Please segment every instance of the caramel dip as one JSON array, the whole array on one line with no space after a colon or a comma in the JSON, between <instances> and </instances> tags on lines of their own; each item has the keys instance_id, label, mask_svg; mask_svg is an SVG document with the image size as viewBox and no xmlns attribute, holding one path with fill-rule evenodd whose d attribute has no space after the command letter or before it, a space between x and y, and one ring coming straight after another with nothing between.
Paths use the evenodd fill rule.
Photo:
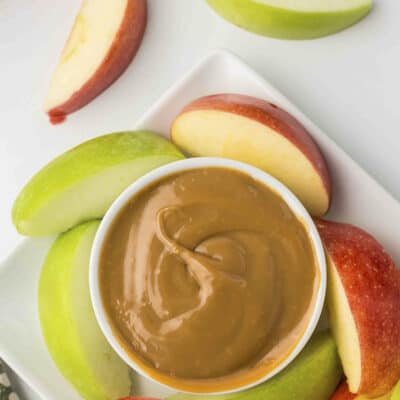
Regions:
<instances>
[{"instance_id":1,"label":"caramel dip","mask_svg":"<svg viewBox=\"0 0 400 400\"><path fill-rule=\"evenodd\" d=\"M256 381L285 360L300 340L310 320L319 284L319 274L310 238L305 227L281 197L262 183L239 171L216 166L185 171L168 176L149 186L132 198L115 219L105 239L100 258L99 277L102 302L114 336L135 363L154 379L182 390L201 392L227 390Z\"/></svg>"}]
</instances>

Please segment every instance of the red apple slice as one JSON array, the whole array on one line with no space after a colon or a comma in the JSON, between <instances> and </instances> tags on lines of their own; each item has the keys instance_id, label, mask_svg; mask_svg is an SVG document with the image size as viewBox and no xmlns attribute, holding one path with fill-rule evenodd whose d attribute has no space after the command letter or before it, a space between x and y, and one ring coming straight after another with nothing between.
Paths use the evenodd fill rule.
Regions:
<instances>
[{"instance_id":1,"label":"red apple slice","mask_svg":"<svg viewBox=\"0 0 400 400\"><path fill-rule=\"evenodd\" d=\"M356 394L352 394L349 390L347 382L342 382L338 387L332 396L330 400L354 400L358 397L357 396Z\"/></svg>"},{"instance_id":2,"label":"red apple slice","mask_svg":"<svg viewBox=\"0 0 400 400\"><path fill-rule=\"evenodd\" d=\"M114 82L124 71L130 63L139 47L144 33L147 16L146 0L83 0L82 4L67 42L62 53L61 58L52 78L45 105L45 110L53 123L62 122L67 114L74 112L88 103Z\"/></svg>"},{"instance_id":3,"label":"red apple slice","mask_svg":"<svg viewBox=\"0 0 400 400\"><path fill-rule=\"evenodd\" d=\"M389 392L400 378L400 273L396 268L393 261L383 248L371 235L360 229L350 225L319 220L315 221L326 249L328 262L328 307L332 330L337 343L339 352L348 381L350 392L370 397L377 397Z\"/></svg>"},{"instance_id":4,"label":"red apple slice","mask_svg":"<svg viewBox=\"0 0 400 400\"><path fill-rule=\"evenodd\" d=\"M171 131L171 140L185 151L195 156L214 156L235 159L254 165L264 170L283 182L299 197L310 213L316 216L320 216L326 213L330 205L331 189L330 179L327 167L319 148L304 127L292 116L275 105L256 98L237 94L219 94L201 98L196 100L184 108L172 124Z\"/></svg>"},{"instance_id":5,"label":"red apple slice","mask_svg":"<svg viewBox=\"0 0 400 400\"><path fill-rule=\"evenodd\" d=\"M370 400L368 397L361 395L354 394L349 391L349 388L347 382L343 382L337 389L333 395L332 394L331 400ZM393 400L391 396L392 396L392 392L390 391L384 395L377 398L374 398L374 400Z\"/></svg>"}]
</instances>

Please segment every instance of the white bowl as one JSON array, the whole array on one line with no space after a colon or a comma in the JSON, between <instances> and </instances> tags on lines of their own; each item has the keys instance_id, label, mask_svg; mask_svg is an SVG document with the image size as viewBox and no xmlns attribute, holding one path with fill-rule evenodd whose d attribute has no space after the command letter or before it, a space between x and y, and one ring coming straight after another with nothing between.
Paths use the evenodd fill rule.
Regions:
<instances>
[{"instance_id":1,"label":"white bowl","mask_svg":"<svg viewBox=\"0 0 400 400\"><path fill-rule=\"evenodd\" d=\"M141 369L123 348L115 338L103 307L99 284L99 262L104 240L112 223L127 203L139 192L153 183L165 177L175 173L199 168L220 167L236 170L246 174L278 193L285 202L307 229L316 258L319 270L320 280L314 307L309 323L300 340L290 354L282 363L259 379L249 384L245 384L231 390L205 393L187 392L198 394L221 394L237 392L252 387L268 380L278 373L294 360L308 342L318 323L324 304L326 289L326 264L324 250L317 230L312 219L302 204L288 188L275 178L257 168L241 162L222 158L202 157L195 157L173 162L155 169L138 179L125 190L113 203L105 215L100 225L95 238L90 259L89 279L91 299L96 317L102 331L110 344L120 357L136 372L152 381L175 390L183 391L178 386L174 387L159 381Z\"/></svg>"}]
</instances>

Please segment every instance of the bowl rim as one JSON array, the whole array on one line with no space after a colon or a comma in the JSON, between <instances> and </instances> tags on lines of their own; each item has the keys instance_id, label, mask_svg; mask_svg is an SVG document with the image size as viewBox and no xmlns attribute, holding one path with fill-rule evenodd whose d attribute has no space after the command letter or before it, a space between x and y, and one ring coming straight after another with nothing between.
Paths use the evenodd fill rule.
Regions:
<instances>
[{"instance_id":1,"label":"bowl rim","mask_svg":"<svg viewBox=\"0 0 400 400\"><path fill-rule=\"evenodd\" d=\"M98 324L109 344L124 362L136 372L149 380L162 386L180 392L199 395L217 395L233 393L249 389L272 378L284 369L298 356L310 339L316 328L322 312L325 300L327 283L327 270L325 252L320 236L312 218L298 198L280 181L261 169L239 161L225 158L213 157L193 157L172 162L156 168L142 176L127 187L114 201L105 214L101 221L95 236L90 256L89 275L89 285L91 301ZM307 231L314 251L320 279L314 306L307 326L298 342L285 359L272 370L253 382L237 386L231 389L218 391L200 392L185 390L158 380L150 375L134 362L114 336L103 306L99 283L99 260L104 241L111 225L123 207L139 192L153 183L176 173L196 169L213 167L230 169L239 171L249 176L271 189L280 196L303 224Z\"/></svg>"}]
</instances>

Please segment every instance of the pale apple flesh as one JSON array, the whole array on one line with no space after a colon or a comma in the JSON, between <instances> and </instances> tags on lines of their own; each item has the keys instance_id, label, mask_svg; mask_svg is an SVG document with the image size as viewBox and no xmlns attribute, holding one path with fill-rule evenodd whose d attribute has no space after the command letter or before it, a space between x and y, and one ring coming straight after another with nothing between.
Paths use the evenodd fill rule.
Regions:
<instances>
[{"instance_id":1,"label":"pale apple flesh","mask_svg":"<svg viewBox=\"0 0 400 400\"><path fill-rule=\"evenodd\" d=\"M393 390L393 392L390 400L400 400L400 379L399 382L398 382Z\"/></svg>"},{"instance_id":2,"label":"pale apple flesh","mask_svg":"<svg viewBox=\"0 0 400 400\"><path fill-rule=\"evenodd\" d=\"M354 226L326 221L316 220L316 224L327 253L328 269L328 309L332 327L349 386L350 392L369 397L377 397L387 394L400 379L400 274L391 258L384 249L371 235Z\"/></svg>"},{"instance_id":3,"label":"pale apple flesh","mask_svg":"<svg viewBox=\"0 0 400 400\"><path fill-rule=\"evenodd\" d=\"M39 286L39 314L43 335L49 351L57 367L67 380L71 383L84 399L91 400L104 400L115 399L128 395L130 391L129 369L112 349L101 332L96 320L90 299L88 278L89 270L89 259L93 240L99 224L97 220L80 225L64 234L55 241L48 254L42 270Z\"/></svg>"},{"instance_id":4,"label":"pale apple flesh","mask_svg":"<svg viewBox=\"0 0 400 400\"><path fill-rule=\"evenodd\" d=\"M64 231L82 222L97 218L101 218L118 195L135 180L149 171L157 167L184 157L171 142L153 133L142 131L117 133L101 136L86 142L70 150L53 160L37 173L26 185L15 200L12 212L13 221L19 233L30 236L46 236Z\"/></svg>"},{"instance_id":5,"label":"pale apple flesh","mask_svg":"<svg viewBox=\"0 0 400 400\"><path fill-rule=\"evenodd\" d=\"M328 399L334 391L342 376L342 370L336 349L335 343L329 333L325 332L319 332L313 337L300 354L290 365L277 375L266 382L250 389L235 393L218 395L202 395L178 394L168 397L167 400L295 400L315 400Z\"/></svg>"},{"instance_id":6,"label":"pale apple flesh","mask_svg":"<svg viewBox=\"0 0 400 400\"><path fill-rule=\"evenodd\" d=\"M111 1L97 0L83 0L82 5L51 81L45 104L45 110L53 123L62 122L66 115L75 111L87 104L116 80L128 66L134 57L141 43L146 24L147 16L146 0L115 0Z\"/></svg>"},{"instance_id":7,"label":"pale apple flesh","mask_svg":"<svg viewBox=\"0 0 400 400\"><path fill-rule=\"evenodd\" d=\"M356 394L361 382L361 353L358 332L342 282L332 260L328 254L327 258L328 264L328 279L327 298L330 315L331 324L334 328L335 337L339 345L338 347L342 362L344 371L346 376L351 376L352 391Z\"/></svg>"},{"instance_id":8,"label":"pale apple flesh","mask_svg":"<svg viewBox=\"0 0 400 400\"><path fill-rule=\"evenodd\" d=\"M274 105L256 98L235 94L220 94L197 99L182 110L171 126L171 137L173 142L184 151L194 156L211 156L229 158L249 163L269 173L284 183L302 202L312 215L320 216L326 213L329 208L331 195L331 186L327 165L317 145L302 125L288 113Z\"/></svg>"},{"instance_id":9,"label":"pale apple flesh","mask_svg":"<svg viewBox=\"0 0 400 400\"><path fill-rule=\"evenodd\" d=\"M347 28L360 20L370 12L372 5L372 0L337 0L333 1L319 0L207 0L208 4L221 16L235 25L255 33L278 38L299 40L300 39L312 39L331 34Z\"/></svg>"}]
</instances>

